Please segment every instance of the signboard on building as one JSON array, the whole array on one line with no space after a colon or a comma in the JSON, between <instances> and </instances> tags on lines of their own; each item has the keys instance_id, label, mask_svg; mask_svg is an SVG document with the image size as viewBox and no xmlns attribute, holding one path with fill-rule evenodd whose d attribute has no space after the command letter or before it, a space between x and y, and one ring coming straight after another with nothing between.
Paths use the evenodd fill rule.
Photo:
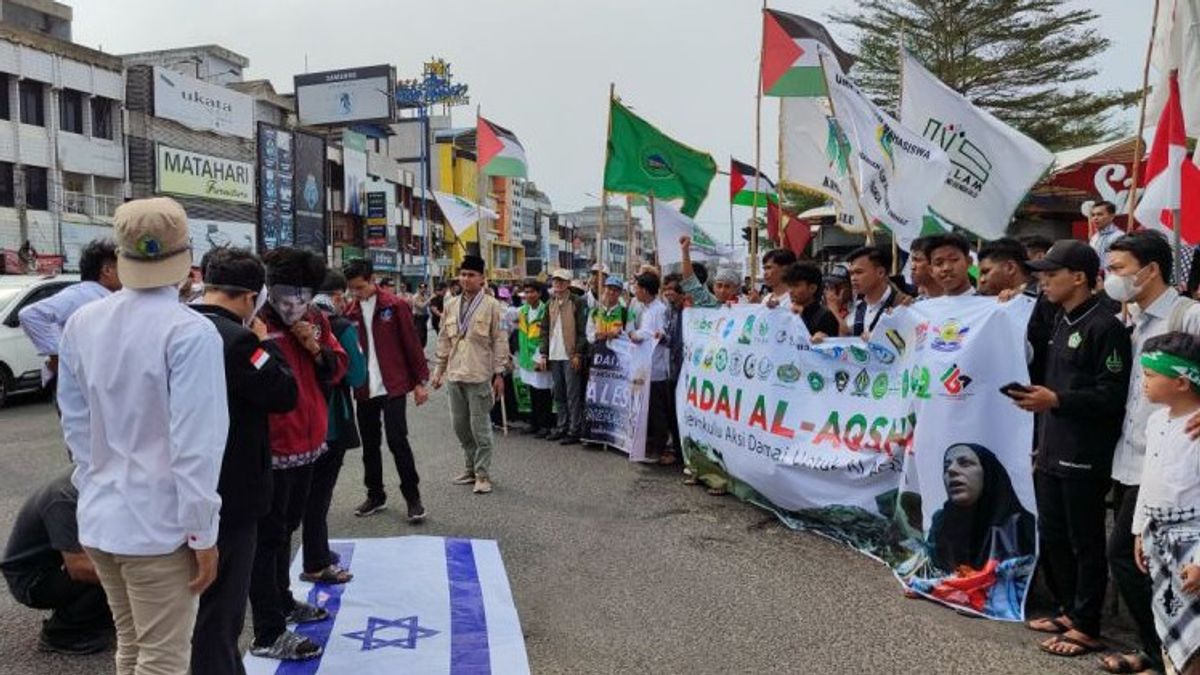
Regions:
<instances>
[{"instance_id":1,"label":"signboard on building","mask_svg":"<svg viewBox=\"0 0 1200 675\"><path fill-rule=\"evenodd\" d=\"M294 162L295 246L326 254L326 227L325 223L326 201L326 182L325 175L326 149L325 140L320 136L296 131L294 135Z\"/></svg>"},{"instance_id":2,"label":"signboard on building","mask_svg":"<svg viewBox=\"0 0 1200 675\"><path fill-rule=\"evenodd\" d=\"M207 252L214 248L226 247L245 249L255 253L257 246L254 223L188 218L189 235L192 247L193 261L197 264Z\"/></svg>"},{"instance_id":3,"label":"signboard on building","mask_svg":"<svg viewBox=\"0 0 1200 675\"><path fill-rule=\"evenodd\" d=\"M379 191L373 191L366 194L366 212L367 238L369 246L383 247L388 242L387 193Z\"/></svg>"},{"instance_id":4,"label":"signboard on building","mask_svg":"<svg viewBox=\"0 0 1200 675\"><path fill-rule=\"evenodd\" d=\"M292 246L295 242L295 228L294 181L295 159L292 133L260 122L258 140L259 178L259 218L263 250L271 250L281 246Z\"/></svg>"},{"instance_id":5,"label":"signboard on building","mask_svg":"<svg viewBox=\"0 0 1200 675\"><path fill-rule=\"evenodd\" d=\"M344 212L353 215L364 215L365 209L363 204L367 178L367 161L365 136L347 130L343 135Z\"/></svg>"},{"instance_id":6,"label":"signboard on building","mask_svg":"<svg viewBox=\"0 0 1200 675\"><path fill-rule=\"evenodd\" d=\"M182 150L157 144L157 192L193 196L247 204L254 204L254 166L249 163Z\"/></svg>"},{"instance_id":7,"label":"signboard on building","mask_svg":"<svg viewBox=\"0 0 1200 675\"><path fill-rule=\"evenodd\" d=\"M253 138L253 123L254 99L248 95L172 71L155 65L153 72L154 115L160 118L172 120L199 131L208 131L245 138Z\"/></svg>"},{"instance_id":8,"label":"signboard on building","mask_svg":"<svg viewBox=\"0 0 1200 675\"><path fill-rule=\"evenodd\" d=\"M365 122L389 122L394 118L396 70L388 65L375 66L297 75L294 79L298 117L302 125L343 125Z\"/></svg>"},{"instance_id":9,"label":"signboard on building","mask_svg":"<svg viewBox=\"0 0 1200 675\"><path fill-rule=\"evenodd\" d=\"M398 255L395 250L376 248L369 248L367 251L367 259L371 262L373 267L376 271L389 272L396 272L398 265Z\"/></svg>"}]
</instances>

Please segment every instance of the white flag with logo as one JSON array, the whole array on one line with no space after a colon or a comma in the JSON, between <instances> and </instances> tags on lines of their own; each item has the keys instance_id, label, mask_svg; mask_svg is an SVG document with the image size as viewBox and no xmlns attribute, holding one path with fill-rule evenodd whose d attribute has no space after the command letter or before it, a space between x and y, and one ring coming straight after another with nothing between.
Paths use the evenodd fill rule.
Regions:
<instances>
[{"instance_id":1,"label":"white flag with logo","mask_svg":"<svg viewBox=\"0 0 1200 675\"><path fill-rule=\"evenodd\" d=\"M523 635L498 547L495 541L424 536L331 541L331 548L340 558L340 565L354 573L353 582L337 585L298 583L303 557L297 553L290 571L293 596L329 611L330 619L296 626L297 632L324 648L320 657L300 662L285 662L246 655L244 662L247 675L364 675L484 673L529 674Z\"/></svg>"},{"instance_id":2,"label":"white flag with logo","mask_svg":"<svg viewBox=\"0 0 1200 675\"><path fill-rule=\"evenodd\" d=\"M854 200L849 178L850 146L830 112L828 98L823 97L780 97L780 182L819 192L832 200L838 212L838 225L851 232L866 231L860 212Z\"/></svg>"},{"instance_id":3,"label":"white flag with logo","mask_svg":"<svg viewBox=\"0 0 1200 675\"><path fill-rule=\"evenodd\" d=\"M1004 237L1013 213L1035 183L1039 180L1054 161L1053 153L985 111L975 107L969 100L940 81L907 52L902 51L902 87L900 111L901 122L944 150L950 160L950 169L943 188L933 196L930 207L938 216L952 224L972 232L987 240Z\"/></svg>"},{"instance_id":4,"label":"white flag with logo","mask_svg":"<svg viewBox=\"0 0 1200 675\"><path fill-rule=\"evenodd\" d=\"M479 205L458 195L436 191L432 191L439 208L454 231L458 236L462 236L466 229L477 222L481 216L497 218L498 214L490 209Z\"/></svg>"},{"instance_id":5,"label":"white flag with logo","mask_svg":"<svg viewBox=\"0 0 1200 675\"><path fill-rule=\"evenodd\" d=\"M682 263L682 253L679 242L680 237L689 236L692 240L691 252L693 260L708 260L728 257L732 256L732 248L723 244L719 244L690 218L665 201L655 199L653 209L656 244L659 266Z\"/></svg>"},{"instance_id":6,"label":"white flag with logo","mask_svg":"<svg viewBox=\"0 0 1200 675\"><path fill-rule=\"evenodd\" d=\"M919 236L931 200L944 183L950 164L945 152L879 109L841 70L836 60L822 49L822 61L833 109L838 123L845 134L854 155L851 168L857 174L860 202L867 218L891 231L902 249L908 250L912 240Z\"/></svg>"}]
</instances>

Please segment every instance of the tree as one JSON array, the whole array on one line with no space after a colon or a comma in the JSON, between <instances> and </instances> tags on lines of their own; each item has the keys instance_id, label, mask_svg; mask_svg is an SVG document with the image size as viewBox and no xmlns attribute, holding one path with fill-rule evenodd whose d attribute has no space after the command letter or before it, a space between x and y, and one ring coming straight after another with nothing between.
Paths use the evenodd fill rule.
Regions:
<instances>
[{"instance_id":1,"label":"tree","mask_svg":"<svg viewBox=\"0 0 1200 675\"><path fill-rule=\"evenodd\" d=\"M1109 47L1110 41L1091 27L1098 17L1094 10L1067 8L1068 0L860 0L858 9L834 14L834 21L857 28L858 59L851 73L861 87L884 107L898 109L898 47L902 35L906 47L939 79L1004 121L1054 150L1100 142L1120 132L1111 121L1111 111L1137 103L1139 91L1088 92L1078 86L1098 73L1090 61Z\"/></svg>"}]
</instances>

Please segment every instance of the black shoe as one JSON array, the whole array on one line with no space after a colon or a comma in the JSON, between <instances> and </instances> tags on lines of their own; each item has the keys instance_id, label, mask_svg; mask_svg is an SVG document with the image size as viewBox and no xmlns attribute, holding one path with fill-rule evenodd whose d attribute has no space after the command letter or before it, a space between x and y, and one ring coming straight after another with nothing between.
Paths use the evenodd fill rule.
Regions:
<instances>
[{"instance_id":1,"label":"black shoe","mask_svg":"<svg viewBox=\"0 0 1200 675\"><path fill-rule=\"evenodd\" d=\"M577 436L565 436L559 441L559 445L566 446L572 445L576 445L580 443L580 438Z\"/></svg>"},{"instance_id":2,"label":"black shoe","mask_svg":"<svg viewBox=\"0 0 1200 675\"><path fill-rule=\"evenodd\" d=\"M543 430L537 427L528 426L520 431L521 434L526 435L536 435L540 433L544 433Z\"/></svg>"},{"instance_id":3,"label":"black shoe","mask_svg":"<svg viewBox=\"0 0 1200 675\"><path fill-rule=\"evenodd\" d=\"M546 437L545 435L545 440L550 441L557 441L562 439L567 435L563 433L558 431L551 431Z\"/></svg>"},{"instance_id":4,"label":"black shoe","mask_svg":"<svg viewBox=\"0 0 1200 675\"><path fill-rule=\"evenodd\" d=\"M532 436L537 439L545 439L549 436L551 432L547 429L537 429L536 431L532 432Z\"/></svg>"},{"instance_id":5,"label":"black shoe","mask_svg":"<svg viewBox=\"0 0 1200 675\"><path fill-rule=\"evenodd\" d=\"M425 508L419 500L408 505L407 512L407 518L409 523L416 524L425 520L427 513Z\"/></svg>"},{"instance_id":6,"label":"black shoe","mask_svg":"<svg viewBox=\"0 0 1200 675\"><path fill-rule=\"evenodd\" d=\"M113 645L113 637L106 635L97 635L70 642L51 640L44 633L39 636L37 649L41 652L73 656L79 656L99 653L110 649Z\"/></svg>"},{"instance_id":7,"label":"black shoe","mask_svg":"<svg viewBox=\"0 0 1200 675\"><path fill-rule=\"evenodd\" d=\"M292 609L286 618L286 623L291 624L297 624L314 623L326 620L330 615L326 609L309 604L305 602L296 601Z\"/></svg>"},{"instance_id":8,"label":"black shoe","mask_svg":"<svg viewBox=\"0 0 1200 675\"><path fill-rule=\"evenodd\" d=\"M354 513L355 517L365 517L373 515L386 509L386 499L379 499L367 497L365 501L357 507Z\"/></svg>"}]
</instances>

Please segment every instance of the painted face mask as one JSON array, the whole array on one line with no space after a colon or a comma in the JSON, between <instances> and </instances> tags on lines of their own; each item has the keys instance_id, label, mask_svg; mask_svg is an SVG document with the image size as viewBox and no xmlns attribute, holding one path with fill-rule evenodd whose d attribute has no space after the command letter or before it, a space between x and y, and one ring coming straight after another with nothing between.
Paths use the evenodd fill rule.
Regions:
<instances>
[{"instance_id":1,"label":"painted face mask","mask_svg":"<svg viewBox=\"0 0 1200 675\"><path fill-rule=\"evenodd\" d=\"M303 319L308 310L313 297L312 289L278 284L270 287L268 300L285 325L290 326Z\"/></svg>"}]
</instances>

